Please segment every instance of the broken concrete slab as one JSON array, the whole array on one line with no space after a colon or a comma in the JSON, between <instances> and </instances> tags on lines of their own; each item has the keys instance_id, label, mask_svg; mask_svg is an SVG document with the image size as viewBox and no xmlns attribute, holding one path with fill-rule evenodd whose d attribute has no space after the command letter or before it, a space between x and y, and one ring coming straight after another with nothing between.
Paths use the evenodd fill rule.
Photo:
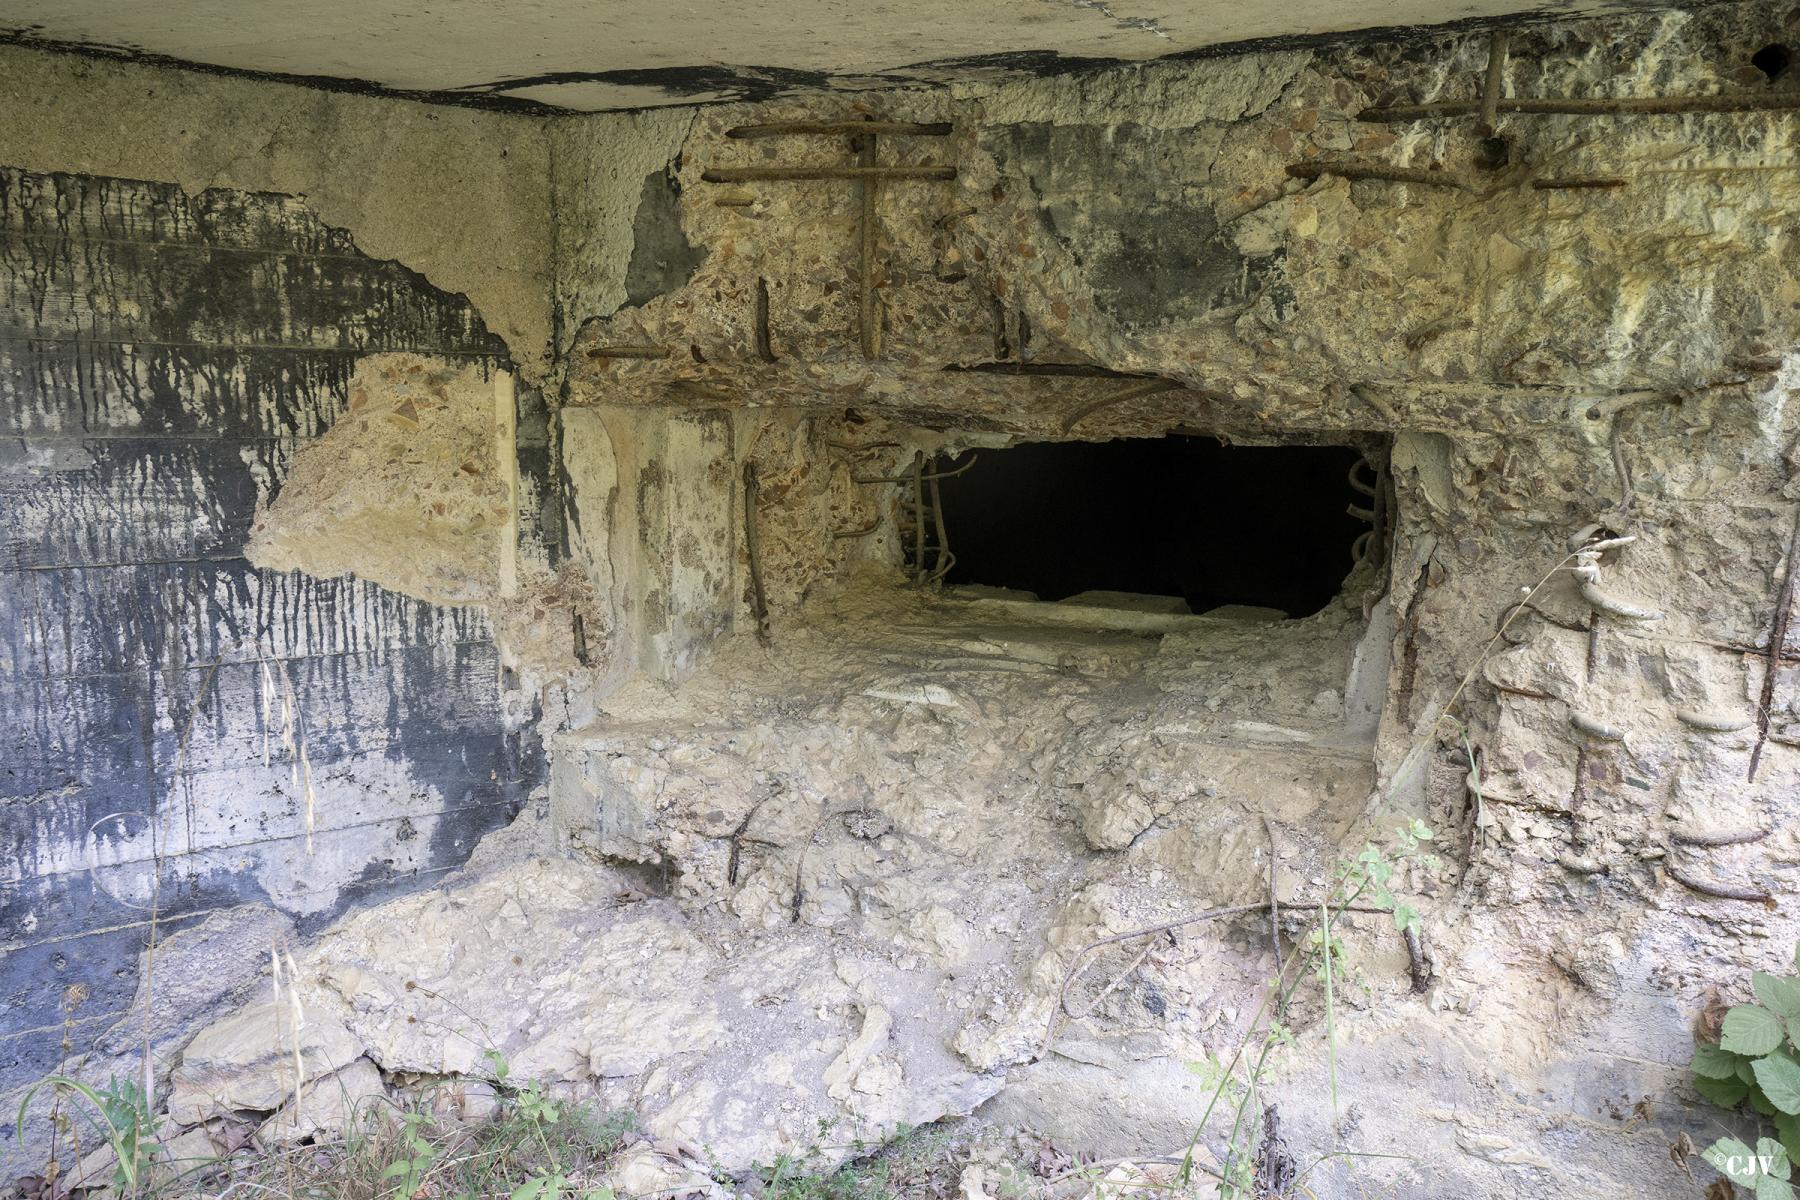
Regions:
<instances>
[{"instance_id":1,"label":"broken concrete slab","mask_svg":"<svg viewBox=\"0 0 1800 1200\"><path fill-rule=\"evenodd\" d=\"M338 1019L315 1012L297 1016L293 1004L285 997L276 1001L258 1001L201 1030L183 1051L173 1071L167 1111L183 1126L241 1111L269 1111L278 1107L309 1079L316 1079L349 1067L361 1054L360 1044Z\"/></svg>"}]
</instances>

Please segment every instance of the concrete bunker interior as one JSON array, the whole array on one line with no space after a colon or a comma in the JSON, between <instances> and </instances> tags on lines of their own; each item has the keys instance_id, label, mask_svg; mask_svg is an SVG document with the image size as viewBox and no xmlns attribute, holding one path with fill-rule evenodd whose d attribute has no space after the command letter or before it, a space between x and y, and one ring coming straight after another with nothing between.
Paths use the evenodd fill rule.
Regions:
<instances>
[{"instance_id":1,"label":"concrete bunker interior","mask_svg":"<svg viewBox=\"0 0 1800 1200\"><path fill-rule=\"evenodd\" d=\"M153 22L103 0L30 16L0 49L0 782L0 1106L9 1175L24 1198L285 1194L687 1197L1602 1196L1782 1196L1786 1185L1800 853L1800 654L1790 633L1800 529L1797 7L1783 3L1481 8L1472 23L1307 35L1267 3L1214 17L1260 42L1221 46L1141 4L1035 5L1012 46L948 10L914 18L993 54L884 61L885 11L844 19L865 37L761 43L774 66L536 71L529 55L480 88L443 76L467 44L388 45L395 75L353 85L306 67L300 37L219 45L175 4ZM78 1080L140 1137L122 1156L86 1095L49 1077ZM97 54L108 27L140 51Z\"/></svg>"}]
</instances>

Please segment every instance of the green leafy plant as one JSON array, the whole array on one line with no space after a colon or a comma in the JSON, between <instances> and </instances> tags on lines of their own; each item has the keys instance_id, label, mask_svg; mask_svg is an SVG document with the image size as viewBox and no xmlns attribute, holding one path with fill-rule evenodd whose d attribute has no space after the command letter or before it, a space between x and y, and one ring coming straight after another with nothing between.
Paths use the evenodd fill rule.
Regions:
<instances>
[{"instance_id":1,"label":"green leafy plant","mask_svg":"<svg viewBox=\"0 0 1800 1200\"><path fill-rule=\"evenodd\" d=\"M951 1135L947 1130L902 1126L884 1144L867 1144L858 1140L832 1147L828 1140L835 1123L822 1118L814 1142L753 1169L762 1200L896 1200L922 1194L943 1194L952 1188L957 1171L950 1149ZM852 1159L833 1168L828 1150L849 1150Z\"/></svg>"},{"instance_id":2,"label":"green leafy plant","mask_svg":"<svg viewBox=\"0 0 1800 1200\"><path fill-rule=\"evenodd\" d=\"M111 1183L121 1192L136 1192L153 1151L152 1130L153 1123L147 1099L141 1087L131 1080L111 1079L106 1090L101 1091L70 1077L57 1075L43 1079L27 1090L20 1102L16 1124L21 1145L25 1139L27 1110L34 1097L46 1087L55 1093L71 1093L85 1099L94 1110L93 1125L114 1153L116 1160ZM75 1181L92 1187L95 1181Z\"/></svg>"},{"instance_id":3,"label":"green leafy plant","mask_svg":"<svg viewBox=\"0 0 1800 1200\"><path fill-rule=\"evenodd\" d=\"M1751 1190L1757 1200L1792 1200L1796 1193L1790 1181L1792 1161L1800 1157L1800 974L1781 976L1758 970L1751 978L1756 1002L1734 1006L1724 1016L1719 1044L1699 1043L1690 1062L1695 1090L1720 1107L1737 1110L1747 1105L1774 1126L1776 1138L1759 1138L1754 1149L1734 1137L1719 1138L1702 1157L1733 1182ZM1794 960L1800 970L1800 947L1796 946Z\"/></svg>"},{"instance_id":4,"label":"green leafy plant","mask_svg":"<svg viewBox=\"0 0 1800 1200\"><path fill-rule=\"evenodd\" d=\"M425 1115L418 1112L408 1112L401 1115L400 1154L382 1170L377 1183L392 1183L391 1195L398 1200L405 1200L416 1193L431 1170L436 1157L433 1147L427 1136L428 1127Z\"/></svg>"},{"instance_id":5,"label":"green leafy plant","mask_svg":"<svg viewBox=\"0 0 1800 1200\"><path fill-rule=\"evenodd\" d=\"M1285 972L1273 979L1249 1030L1228 1062L1211 1055L1205 1063L1189 1063L1189 1069L1213 1085L1212 1095L1182 1161L1179 1182L1185 1186L1199 1167L1194 1154L1216 1107L1223 1098L1233 1115L1220 1168L1217 1172L1219 1200L1244 1200L1257 1195L1255 1142L1264 1081L1273 1052L1294 1042L1293 1034L1282 1019L1303 982L1311 976L1322 988L1333 1110L1337 1109L1335 988L1344 975L1345 949L1336 932L1338 922L1348 912L1376 910L1389 913L1400 933L1417 930L1421 914L1395 898L1389 885L1400 862L1426 858L1433 830L1416 818L1397 828L1391 852L1369 843L1353 858L1340 860L1333 873L1331 890L1320 908L1318 922L1303 942L1304 953L1287 964Z\"/></svg>"}]
</instances>

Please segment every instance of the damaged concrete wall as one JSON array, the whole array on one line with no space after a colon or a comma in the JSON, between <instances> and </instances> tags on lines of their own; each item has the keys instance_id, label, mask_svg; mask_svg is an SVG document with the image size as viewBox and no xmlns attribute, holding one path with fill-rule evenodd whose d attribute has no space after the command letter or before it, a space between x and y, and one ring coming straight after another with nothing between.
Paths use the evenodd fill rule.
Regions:
<instances>
[{"instance_id":1,"label":"damaged concrete wall","mask_svg":"<svg viewBox=\"0 0 1800 1200\"><path fill-rule=\"evenodd\" d=\"M0 104L12 117L0 131L0 163L38 170L177 183L190 197L212 187L302 196L323 222L351 233L357 251L375 258L402 260L443 290L465 294L526 376L537 380L548 367L552 339L549 150L543 122L521 116L415 104L6 46L0 48Z\"/></svg>"},{"instance_id":2,"label":"damaged concrete wall","mask_svg":"<svg viewBox=\"0 0 1800 1200\"><path fill-rule=\"evenodd\" d=\"M1673 1194L1687 1183L1669 1145L1708 1139L1717 1119L1684 1081L1693 1015L1792 949L1800 675L1769 633L1796 515L1794 389L1800 324L1793 111L1504 117L1507 163L1494 168L1469 116L1376 121L1375 106L1477 95L1488 41L1464 36L1145 65L1024 82L555 123L548 136L558 411L518 419L540 493L567 503L520 523L565 521L569 555L507 643L508 666L551 687L544 698L559 865L499 863L338 925L302 955L299 986L349 1071L479 1073L483 1065L413 1029L513 1023L505 1050L563 1091L636 1107L659 1136L700 1142L742 1170L836 1117L862 1137L969 1108L1101 1153L1179 1152L1205 1100L1184 1064L1227 1052L1251 1026L1274 959L1263 915L1105 947L1076 990L1087 1015L1052 1030L1066 973L1085 944L1212 907L1314 898L1338 856L1413 816L1439 829L1440 860L1411 865L1400 888L1427 918L1417 967L1383 916L1349 920L1357 978L1335 1016L1343 1119L1326 1102L1321 1004L1299 1002L1274 1087L1292 1146L1411 1156L1365 1169L1393 1195ZM1176 433L1392 447L1389 551L1349 572L1339 600L1305 621L1107 613L906 591L898 576L905 466L921 451ZM1796 76L1767 77L1751 55L1800 27L1792 6L1725 5L1520 31L1504 81L1510 95L1792 97ZM862 256L855 182L757 180L754 168L856 159L847 137L733 138L739 124L865 118L949 124L941 136L883 137L881 163L957 170L882 185L872 269ZM186 1078L257 1080L204 1045ZM1316 1176L1325 1194L1352 1195L1369 1180L1341 1162ZM457 970L414 943L416 928L471 953ZM1598 527L1636 540L1575 560ZM862 326L865 268L878 330Z\"/></svg>"},{"instance_id":3,"label":"damaged concrete wall","mask_svg":"<svg viewBox=\"0 0 1800 1200\"><path fill-rule=\"evenodd\" d=\"M371 260L298 200L215 188L190 197L168 184L10 170L0 171L0 494L7 517L0 562L0 827L5 829L0 1087L10 1095L80 1053L97 1069L142 1039L140 1024L121 1021L139 985L137 957L154 922L165 991L138 998L137 1013L155 1012L159 1044L208 1003L250 980L270 948L350 907L434 878L466 857L480 834L508 821L543 772L540 739L510 726L502 709L499 659L489 618L452 587L430 603L309 565L309 547L291 544L282 569L259 569L244 557L255 519L324 434L404 398L383 371L478 390L491 432L495 381L509 364L504 347L463 299L442 293L402 266ZM461 469L446 470L494 526L511 530L511 499Z\"/></svg>"},{"instance_id":4,"label":"damaged concrete wall","mask_svg":"<svg viewBox=\"0 0 1800 1200\"><path fill-rule=\"evenodd\" d=\"M1780 647L1758 776L1747 781L1794 515L1791 349L1798 343L1790 74L1772 79L1751 58L1800 22L1791 6L1722 6L1517 33L1505 84L1509 96L1748 96L1749 112L1504 117L1509 163L1485 170L1473 119L1362 120L1379 105L1478 96L1486 38L1270 54L889 97L887 104L783 104L703 110L672 161L685 243L709 248L684 287L583 324L570 359L567 420L583 408L794 410L814 446L796 477L815 493L841 484L891 528L897 490L848 484L892 475L914 448L1203 431L1253 441L1393 434L1397 522L1387 578L1351 593L1387 644L1352 657L1389 675L1377 739L1360 750L1380 786L1298 822L1326 842L1358 837L1372 811L1424 817L1444 833L1442 864L1407 880L1424 907L1438 976L1420 1005L1390 947L1339 1056L1380 1105L1360 1107L1360 1149L1403 1144L1430 1164L1394 1178L1419 1194L1538 1194L1564 1175L1647 1195L1680 1186L1666 1148L1684 1134L1704 1143L1715 1117L1682 1082L1692 1016L1755 967L1780 968L1799 928L1790 916L1717 893L1792 895L1789 800L1800 791L1794 679ZM671 870L697 909L725 900L746 920L848 929L916 952L910 921L934 922L929 886L905 897L894 929L881 924L896 895L853 844L802 815L874 789L866 808L919 840L912 796L884 797L878 782L944 752L928 738L859 749L834 731L888 728L873 694L983 744L946 705L972 702L937 679L939 647L874 655L927 670L889 684L845 666L844 679L674 741L641 719L663 702L636 691L605 706L620 716L560 742L558 815L579 846ZM1077 793L1052 811L1121 862L1093 867L1095 884L1163 876L1160 904L1025 919L1024 944L1051 951L1000 970L994 993L962 997L997 1029L1029 1029L1072 946L1182 906L1257 898L1257 873L1216 875L1213 889L1172 881L1166 863L1207 805L1142 843L1133 838L1179 797L1167 782ZM884 184L876 265L882 348L872 361L859 350L856 184L703 178L706 172L854 161L844 137L732 138L735 125L863 117L952 124L948 137L884 140L884 164L955 163L956 180ZM1144 1075L1036 1057L1029 1040L968 1033L971 1069L1011 1065L1010 1115L1098 1137L1091 1113L1131 1107ZM1197 997L1184 965L1153 957L1127 977L1153 993L1233 1015L1212 1032L1178 1032L1187 1014L1151 1013L1161 1049L1140 1041L1146 1013L1118 1008L1091 1029L1111 1056L1162 1064L1227 1048L1254 995ZM673 726L730 711L769 669L803 671L778 632L773 659L718 660L665 715ZM771 500L767 519L812 529L817 539L771 550L761 568L833 581L823 524ZM1329 1146L1314 1049L1293 1060L1290 1132ZM1555 567L1596 523L1637 539L1593 564L1594 581ZM1298 831L1249 786L1243 826L1221 836L1257 854L1259 808L1287 843ZM1449 1060L1398 1086L1385 1066L1423 1046ZM1052 723L1063 718L978 687L974 707ZM992 896L942 900L944 929L977 922ZM1546 573L1552 577L1499 643L1494 628ZM1268 967L1251 944L1227 941L1248 977ZM1218 775L1229 745L1199 755L1189 775ZM792 708L826 715L819 729L782 723ZM934 812L969 804L924 787ZM1594 1132L1548 1145L1569 1121ZM1643 1100L1658 1119L1625 1123Z\"/></svg>"}]
</instances>

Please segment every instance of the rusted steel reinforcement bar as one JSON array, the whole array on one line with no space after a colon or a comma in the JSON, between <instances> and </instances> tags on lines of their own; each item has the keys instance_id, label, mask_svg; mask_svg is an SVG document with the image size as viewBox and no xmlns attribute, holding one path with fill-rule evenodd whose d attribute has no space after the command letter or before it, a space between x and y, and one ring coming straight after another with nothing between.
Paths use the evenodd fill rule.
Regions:
<instances>
[{"instance_id":1,"label":"rusted steel reinforcement bar","mask_svg":"<svg viewBox=\"0 0 1800 1200\"><path fill-rule=\"evenodd\" d=\"M851 136L866 133L901 136L946 136L953 132L953 125L948 122L846 121L824 121L818 122L798 121L737 126L727 130L725 136L736 139L752 139L783 136Z\"/></svg>"},{"instance_id":2,"label":"rusted steel reinforcement bar","mask_svg":"<svg viewBox=\"0 0 1800 1200\"><path fill-rule=\"evenodd\" d=\"M859 257L858 283L860 348L865 359L872 360L879 355L881 336L875 281L879 229L877 209L878 181L876 177L865 175L859 178L859 218L858 223ZM878 139L874 132L863 130L860 139L858 162L861 169L870 170L878 168Z\"/></svg>"},{"instance_id":3,"label":"rusted steel reinforcement bar","mask_svg":"<svg viewBox=\"0 0 1800 1200\"><path fill-rule=\"evenodd\" d=\"M925 164L876 166L856 165L778 166L756 167L716 168L702 172L702 181L717 183L764 181L847 180L875 179L880 180L920 179L925 180L951 180L956 178L956 166Z\"/></svg>"},{"instance_id":4,"label":"rusted steel reinforcement bar","mask_svg":"<svg viewBox=\"0 0 1800 1200\"><path fill-rule=\"evenodd\" d=\"M591 348L586 353L589 358L616 358L657 359L666 358L670 352L665 348L651 345L620 345Z\"/></svg>"},{"instance_id":5,"label":"rusted steel reinforcement bar","mask_svg":"<svg viewBox=\"0 0 1800 1200\"><path fill-rule=\"evenodd\" d=\"M1376 163L1340 162L1308 162L1289 165L1286 169L1289 175L1296 178L1313 179L1329 175L1355 180L1378 180L1470 190L1472 184L1455 172L1402 167Z\"/></svg>"},{"instance_id":6,"label":"rusted steel reinforcement bar","mask_svg":"<svg viewBox=\"0 0 1800 1200\"><path fill-rule=\"evenodd\" d=\"M1118 371L1093 364L1007 361L966 364L949 364L941 369L947 372L955 372L1035 376L1051 376L1132 380L1159 380L1163 377L1154 374Z\"/></svg>"},{"instance_id":7,"label":"rusted steel reinforcement bar","mask_svg":"<svg viewBox=\"0 0 1800 1200\"><path fill-rule=\"evenodd\" d=\"M1503 88L1510 36L1505 30L1494 31L1491 38L1489 58L1485 77L1481 110L1481 131L1484 136L1491 136L1495 133Z\"/></svg>"},{"instance_id":8,"label":"rusted steel reinforcement bar","mask_svg":"<svg viewBox=\"0 0 1800 1200\"><path fill-rule=\"evenodd\" d=\"M1612 116L1800 110L1800 92L1772 92L1768 93L1657 97L1588 98L1568 97L1498 99L1494 108L1495 114ZM1363 122L1406 122L1441 116L1479 115L1483 110L1482 99L1437 101L1411 105L1398 105L1364 108L1356 117Z\"/></svg>"}]
</instances>

